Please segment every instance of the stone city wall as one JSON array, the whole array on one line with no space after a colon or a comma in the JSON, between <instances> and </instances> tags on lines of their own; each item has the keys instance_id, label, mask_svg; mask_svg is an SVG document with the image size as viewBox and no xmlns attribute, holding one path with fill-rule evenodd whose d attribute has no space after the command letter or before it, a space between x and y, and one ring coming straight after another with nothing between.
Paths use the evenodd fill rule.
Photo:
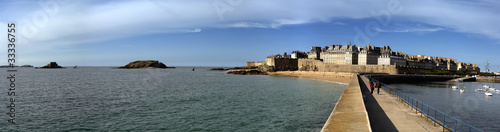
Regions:
<instances>
[{"instance_id":1,"label":"stone city wall","mask_svg":"<svg viewBox=\"0 0 500 132\"><path fill-rule=\"evenodd\" d=\"M298 69L302 71L310 71L331 72L340 72L361 73L377 73L398 74L412 74L419 73L427 70L419 68L415 66L406 66L384 65L348 65L330 64L326 64L320 60L312 59L305 59L300 58L302 59L298 59Z\"/></svg>"},{"instance_id":2,"label":"stone city wall","mask_svg":"<svg viewBox=\"0 0 500 132\"><path fill-rule=\"evenodd\" d=\"M274 63L275 63L274 67L275 69L273 70L278 71L293 71L298 70L298 61L297 59L283 58L274 58Z\"/></svg>"}]
</instances>

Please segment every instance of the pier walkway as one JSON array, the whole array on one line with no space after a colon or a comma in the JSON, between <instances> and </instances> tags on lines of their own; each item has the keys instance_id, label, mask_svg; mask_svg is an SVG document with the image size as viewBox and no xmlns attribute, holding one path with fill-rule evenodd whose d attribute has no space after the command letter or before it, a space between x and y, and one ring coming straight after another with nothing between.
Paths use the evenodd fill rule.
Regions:
<instances>
[{"instance_id":1,"label":"pier walkway","mask_svg":"<svg viewBox=\"0 0 500 132\"><path fill-rule=\"evenodd\" d=\"M353 78L342 95L329 118L323 127L322 132L355 131L372 131L376 132L409 131L428 131L432 132L439 131L443 131L443 127L439 126L434 127L432 122L427 122L426 119L411 111L409 107L403 103L399 101L389 93L385 91L381 88L379 96L375 91L373 95L370 94L369 89L369 82L367 78L354 75Z\"/></svg>"},{"instance_id":2,"label":"pier walkway","mask_svg":"<svg viewBox=\"0 0 500 132\"><path fill-rule=\"evenodd\" d=\"M357 75L353 75L351 81L340 98L330 116L327 121L323 127L322 132L370 132L371 130L367 112L366 111Z\"/></svg>"},{"instance_id":3,"label":"pier walkway","mask_svg":"<svg viewBox=\"0 0 500 132\"><path fill-rule=\"evenodd\" d=\"M406 105L398 100L389 93L384 90L385 89L380 88L380 94L376 94L376 88L372 96L370 93L369 88L369 79L363 76L360 79L360 84L363 94L366 95L366 100L365 104L370 120L370 124L372 131L376 132L403 131L417 131L421 132L425 131L434 132L439 131L443 131L443 128L440 126L433 127L432 121L427 123L426 118L420 117L420 114L417 114L413 111Z\"/></svg>"}]
</instances>

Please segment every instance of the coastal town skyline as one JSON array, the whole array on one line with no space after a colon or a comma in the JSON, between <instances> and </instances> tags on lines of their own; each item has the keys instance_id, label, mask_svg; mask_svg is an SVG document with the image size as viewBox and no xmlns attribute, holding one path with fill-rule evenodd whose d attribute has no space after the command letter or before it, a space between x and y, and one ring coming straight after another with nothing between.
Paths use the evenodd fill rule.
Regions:
<instances>
[{"instance_id":1,"label":"coastal town skyline","mask_svg":"<svg viewBox=\"0 0 500 132\"><path fill-rule=\"evenodd\" d=\"M135 60L159 60L169 66L243 66L248 61L260 61L266 56L285 52L300 51L309 51L310 46L344 45L350 43L359 46L372 45L379 46L389 46L410 55L422 55L451 58L477 65L485 73L486 60L490 62L490 71L500 71L500 58L495 54L500 48L500 27L496 24L499 20L500 10L494 5L500 5L498 1L421 1L389 0L381 2L361 1L324 1L320 2L288 1L227 1L223 0L205 1L158 1L154 0L140 1L67 1L43 0L41 1L10 1L0 2L1 11L0 28L2 36L7 36L7 23L18 23L19 38L17 50L17 65L43 66L50 62L56 62L63 66L121 66ZM0 52L6 55L7 47L2 46ZM3 46L8 41L2 41Z\"/></svg>"}]
</instances>

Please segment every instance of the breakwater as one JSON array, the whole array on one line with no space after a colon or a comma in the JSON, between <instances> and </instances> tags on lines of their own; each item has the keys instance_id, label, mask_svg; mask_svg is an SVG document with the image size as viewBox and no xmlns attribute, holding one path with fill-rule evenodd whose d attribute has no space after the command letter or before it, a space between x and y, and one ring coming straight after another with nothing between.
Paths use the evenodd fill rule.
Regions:
<instances>
[{"instance_id":1,"label":"breakwater","mask_svg":"<svg viewBox=\"0 0 500 132\"><path fill-rule=\"evenodd\" d=\"M500 83L500 78L476 78L476 81L479 82L496 83Z\"/></svg>"},{"instance_id":2,"label":"breakwater","mask_svg":"<svg viewBox=\"0 0 500 132\"><path fill-rule=\"evenodd\" d=\"M358 80L358 76L354 74L350 82L340 98L330 116L327 121L323 127L322 132L326 132L333 131L337 132L340 131L350 131L367 132L371 131L368 115L367 111L366 111L362 93L360 88L360 84Z\"/></svg>"},{"instance_id":3,"label":"breakwater","mask_svg":"<svg viewBox=\"0 0 500 132\"><path fill-rule=\"evenodd\" d=\"M466 123L451 116L445 113L430 106L419 100L389 86L383 83L381 83L382 88L389 93L395 97L401 102L405 103L406 104L410 107L411 111L415 112L416 115L420 115L421 117L425 117L426 121L433 121L434 126L438 125L443 127L441 127L443 131L447 130L452 131L461 131L478 132L482 132L479 129ZM377 82L379 81L375 79L374 79L370 81ZM364 76L367 77L369 76Z\"/></svg>"},{"instance_id":4,"label":"breakwater","mask_svg":"<svg viewBox=\"0 0 500 132\"><path fill-rule=\"evenodd\" d=\"M327 121L323 127L322 131L391 131L440 131L444 127L434 126L423 118L411 111L409 107L392 96L386 91L381 89L381 94L379 95L375 93L371 94L369 91L368 78L357 76L359 75L354 75L335 107Z\"/></svg>"}]
</instances>

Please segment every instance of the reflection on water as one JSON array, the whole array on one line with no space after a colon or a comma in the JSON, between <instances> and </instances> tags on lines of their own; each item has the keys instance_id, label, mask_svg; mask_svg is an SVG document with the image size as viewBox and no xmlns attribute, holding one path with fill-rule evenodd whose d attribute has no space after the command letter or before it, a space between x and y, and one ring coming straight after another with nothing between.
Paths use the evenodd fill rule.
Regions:
<instances>
[{"instance_id":1,"label":"reflection on water","mask_svg":"<svg viewBox=\"0 0 500 132\"><path fill-rule=\"evenodd\" d=\"M500 131L500 108L500 92L492 92L493 96L486 96L484 91L476 91L476 89L484 89L483 86L487 85L493 88L498 87L500 90L500 83L463 82L433 82L431 83L398 84L391 84L389 85L437 109L484 131ZM465 93L460 93L460 89L465 89ZM459 89L452 89L451 86L457 86Z\"/></svg>"}]
</instances>

